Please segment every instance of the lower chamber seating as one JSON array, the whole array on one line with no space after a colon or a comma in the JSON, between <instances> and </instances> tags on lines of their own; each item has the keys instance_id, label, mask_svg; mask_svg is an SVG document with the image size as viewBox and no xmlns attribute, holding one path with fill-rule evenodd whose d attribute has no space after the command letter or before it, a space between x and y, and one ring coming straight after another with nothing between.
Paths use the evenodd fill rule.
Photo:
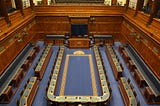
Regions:
<instances>
[{"instance_id":1,"label":"lower chamber seating","mask_svg":"<svg viewBox=\"0 0 160 106\"><path fill-rule=\"evenodd\" d=\"M52 52L52 44L49 44L45 49L42 55L38 64L35 69L35 76L36 76L40 79L42 79L43 76L45 71L50 59Z\"/></svg>"},{"instance_id":2,"label":"lower chamber seating","mask_svg":"<svg viewBox=\"0 0 160 106\"><path fill-rule=\"evenodd\" d=\"M39 79L38 81L37 77L31 77L28 82L23 92L22 93L21 98L20 96L19 106L31 106L33 101L38 89Z\"/></svg>"},{"instance_id":3,"label":"lower chamber seating","mask_svg":"<svg viewBox=\"0 0 160 106\"><path fill-rule=\"evenodd\" d=\"M0 77L0 103L8 103L10 102L12 97L16 92L24 76L28 70L30 66L32 63L32 62L36 56L37 52L39 52L39 47L37 44L34 48L32 44L28 44L23 50L11 64L6 70L4 74Z\"/></svg>"},{"instance_id":4,"label":"lower chamber seating","mask_svg":"<svg viewBox=\"0 0 160 106\"><path fill-rule=\"evenodd\" d=\"M99 76L98 76L101 82L100 82L102 89L102 95L100 96L88 96L83 95L77 96L71 95L60 95L55 93L58 85L58 80L62 80L61 79L57 77L61 74L63 74L60 71L61 65L63 64L62 62L65 51L64 47L60 47L60 49L57 58L52 74L51 73L49 84L48 82L47 95L48 105L59 106L75 106L79 105L88 106L104 106L104 103L106 106L110 98L110 93L108 87L108 83L106 81L106 76L105 72L103 68L103 64L101 60L100 54L98 50L98 47L94 47L95 61L96 59L97 70L99 74Z\"/></svg>"},{"instance_id":5,"label":"lower chamber seating","mask_svg":"<svg viewBox=\"0 0 160 106\"><path fill-rule=\"evenodd\" d=\"M144 96L146 101L147 101L148 104L159 104L160 102L160 81L158 79L152 72L149 68L140 57L136 52L131 46L132 45L127 45L126 47L122 46L119 47L119 51L121 54L128 67L132 74L134 78L137 83L139 88Z\"/></svg>"},{"instance_id":6,"label":"lower chamber seating","mask_svg":"<svg viewBox=\"0 0 160 106\"><path fill-rule=\"evenodd\" d=\"M114 50L112 47L113 46L107 45L106 46L106 53L110 63L112 69L116 80L117 80L122 76L123 68L121 64L119 62Z\"/></svg>"},{"instance_id":7,"label":"lower chamber seating","mask_svg":"<svg viewBox=\"0 0 160 106\"><path fill-rule=\"evenodd\" d=\"M129 83L130 82L128 82L126 77L120 77L119 83L118 81L120 91L124 101L125 105L126 106L137 106L136 94L135 96L134 93Z\"/></svg>"}]
</instances>

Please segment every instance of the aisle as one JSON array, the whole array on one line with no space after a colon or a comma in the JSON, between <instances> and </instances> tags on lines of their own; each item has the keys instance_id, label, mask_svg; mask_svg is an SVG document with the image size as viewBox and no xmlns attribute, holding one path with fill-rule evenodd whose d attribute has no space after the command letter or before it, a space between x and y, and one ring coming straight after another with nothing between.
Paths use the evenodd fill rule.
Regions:
<instances>
[{"instance_id":1,"label":"aisle","mask_svg":"<svg viewBox=\"0 0 160 106\"><path fill-rule=\"evenodd\" d=\"M100 47L100 51L104 61L104 66L106 70L106 74L108 75L106 75L108 78L108 80L110 84L112 91L111 95L110 106L117 106L118 103L118 106L124 106L124 103L122 98L118 87L118 83L115 79L111 68L110 64L106 55L106 52L104 47Z\"/></svg>"}]
</instances>

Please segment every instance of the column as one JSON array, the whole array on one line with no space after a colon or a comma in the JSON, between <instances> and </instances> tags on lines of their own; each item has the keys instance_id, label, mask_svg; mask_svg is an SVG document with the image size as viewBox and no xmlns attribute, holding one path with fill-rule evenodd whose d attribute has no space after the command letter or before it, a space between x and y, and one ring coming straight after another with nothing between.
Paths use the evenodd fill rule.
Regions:
<instances>
[{"instance_id":1,"label":"column","mask_svg":"<svg viewBox=\"0 0 160 106\"><path fill-rule=\"evenodd\" d=\"M143 6L144 2L144 0L138 0L137 3L136 7L136 11L134 15L135 17L137 15L138 11L142 11Z\"/></svg>"},{"instance_id":2,"label":"column","mask_svg":"<svg viewBox=\"0 0 160 106\"><path fill-rule=\"evenodd\" d=\"M23 5L22 0L15 0L16 9L20 10L20 11L22 15L23 16L24 16L23 9Z\"/></svg>"},{"instance_id":3,"label":"column","mask_svg":"<svg viewBox=\"0 0 160 106\"><path fill-rule=\"evenodd\" d=\"M5 1L4 0L0 0L0 8L1 12L0 10L2 17L4 17L6 22L8 25L9 27L11 24L11 23L9 19L7 9L5 3Z\"/></svg>"},{"instance_id":4,"label":"column","mask_svg":"<svg viewBox=\"0 0 160 106\"><path fill-rule=\"evenodd\" d=\"M155 18L158 12L158 8L159 6L158 5L160 2L159 0L154 0L152 3L150 14L149 21L148 19L147 25L150 25L152 23L153 19L154 18Z\"/></svg>"}]
</instances>

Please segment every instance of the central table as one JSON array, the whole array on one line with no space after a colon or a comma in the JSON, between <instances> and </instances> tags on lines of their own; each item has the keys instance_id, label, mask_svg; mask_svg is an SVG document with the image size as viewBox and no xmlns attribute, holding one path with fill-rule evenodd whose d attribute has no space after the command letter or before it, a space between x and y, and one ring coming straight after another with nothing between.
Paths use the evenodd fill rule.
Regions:
<instances>
[{"instance_id":1,"label":"central table","mask_svg":"<svg viewBox=\"0 0 160 106\"><path fill-rule=\"evenodd\" d=\"M102 105L105 103L107 103L110 97L110 94L104 71L102 68L98 70L97 71L98 67L96 66L97 68L94 67L94 63L96 63L93 55L89 53L86 54L82 51L76 51L72 54L67 54L64 56L63 51L58 55L57 59L50 82L47 93L47 97L50 104L54 104L54 106L60 105L58 104L65 105L69 105L73 104L74 105L83 104L87 104ZM63 67L61 66L63 59L66 60L63 62L65 62ZM98 64L99 68L103 64ZM91 52L91 49L87 51ZM65 58L62 59L62 57L66 57Z\"/></svg>"}]
</instances>

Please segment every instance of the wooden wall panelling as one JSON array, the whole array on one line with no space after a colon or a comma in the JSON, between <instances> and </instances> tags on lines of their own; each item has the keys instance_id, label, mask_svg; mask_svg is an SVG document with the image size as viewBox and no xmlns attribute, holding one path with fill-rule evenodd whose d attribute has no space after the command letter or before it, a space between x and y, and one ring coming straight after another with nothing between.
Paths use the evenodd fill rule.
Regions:
<instances>
[{"instance_id":1,"label":"wooden wall panelling","mask_svg":"<svg viewBox=\"0 0 160 106\"><path fill-rule=\"evenodd\" d=\"M69 32L70 27L69 18L67 17L55 16L51 17L53 16L49 16L47 17L36 17L37 29L38 32L42 32L46 34L66 34L64 33Z\"/></svg>"},{"instance_id":2,"label":"wooden wall panelling","mask_svg":"<svg viewBox=\"0 0 160 106\"><path fill-rule=\"evenodd\" d=\"M159 56L160 52L160 47L158 43L157 43L151 38L142 32L133 25L127 21L123 21L122 28L122 35L125 36L126 40L128 40L131 45L135 48L138 53L143 59L147 65L151 68L154 74L160 79L160 74L159 70L160 60ZM136 32L136 35L130 35L131 32ZM137 40L137 36L139 36L140 34L140 38L138 42Z\"/></svg>"},{"instance_id":3,"label":"wooden wall panelling","mask_svg":"<svg viewBox=\"0 0 160 106\"><path fill-rule=\"evenodd\" d=\"M8 27L8 26L4 18L5 17L0 17L0 37L1 39L1 35L4 34L5 29L9 28Z\"/></svg>"},{"instance_id":4,"label":"wooden wall panelling","mask_svg":"<svg viewBox=\"0 0 160 106\"><path fill-rule=\"evenodd\" d=\"M151 25L149 26L155 28L155 31L158 31L156 30L160 28L160 24L158 23L160 23L160 19L154 18L154 19Z\"/></svg>"},{"instance_id":5,"label":"wooden wall panelling","mask_svg":"<svg viewBox=\"0 0 160 106\"><path fill-rule=\"evenodd\" d=\"M138 28L144 33L151 38L156 42L160 44L160 39L159 35L160 36L159 32L160 28L158 24L159 24L160 21L157 19L153 19L153 23L151 25L147 26L146 27L149 17L150 16L140 11L138 11L138 13L136 17L135 16L134 18L132 13L136 12L132 9L128 9L127 13L125 15L124 13L124 18L126 19L131 23Z\"/></svg>"},{"instance_id":6,"label":"wooden wall panelling","mask_svg":"<svg viewBox=\"0 0 160 106\"><path fill-rule=\"evenodd\" d=\"M149 14L145 14L144 12L140 11L138 11L138 13L136 17L134 18L137 20L141 22L141 24L142 22L144 26L146 26L149 19Z\"/></svg>"},{"instance_id":7,"label":"wooden wall panelling","mask_svg":"<svg viewBox=\"0 0 160 106\"><path fill-rule=\"evenodd\" d=\"M89 32L93 34L109 34L113 35L117 33L120 33L121 29L122 28L118 26L121 26L121 23L123 18L121 17L110 16L102 17L95 16L95 18L93 15L94 19L92 23L91 21L89 24Z\"/></svg>"},{"instance_id":8,"label":"wooden wall panelling","mask_svg":"<svg viewBox=\"0 0 160 106\"><path fill-rule=\"evenodd\" d=\"M25 8L23 10L25 16L30 15L32 12L31 8L29 7Z\"/></svg>"},{"instance_id":9,"label":"wooden wall panelling","mask_svg":"<svg viewBox=\"0 0 160 106\"><path fill-rule=\"evenodd\" d=\"M0 46L0 47L4 47L5 48L1 51L0 52L0 63L3 63L0 65L1 67L0 74L2 74L7 67L13 60L21 51L25 46L29 42L32 40L33 36L28 34L33 32L29 32L33 30L31 29L32 27L35 23L33 20L30 21L19 28L17 29L12 33L8 36L4 37L6 38L1 39ZM27 35L24 34L24 31L26 31Z\"/></svg>"},{"instance_id":10,"label":"wooden wall panelling","mask_svg":"<svg viewBox=\"0 0 160 106\"><path fill-rule=\"evenodd\" d=\"M9 18L10 18L12 22L11 21L12 25L10 26L5 27L4 31L2 32L0 34L1 36L0 35L0 40L2 40L6 38L7 37L8 37L13 33L15 33L15 31L20 29L20 27L21 29L23 25L30 22L30 19L31 21L34 17L33 13L32 13L29 15L27 15L24 17L21 16L20 11L16 10L18 11L12 12L14 13L9 14ZM5 24L4 26L6 26ZM2 36L1 34L2 33Z\"/></svg>"},{"instance_id":11,"label":"wooden wall panelling","mask_svg":"<svg viewBox=\"0 0 160 106\"><path fill-rule=\"evenodd\" d=\"M160 78L159 74L160 75L159 67L160 63L160 57L159 59L160 51L160 45L159 45L150 38L148 38L148 45L145 46L147 46L149 50L148 49L149 53L149 54L148 58L146 55L146 59L150 66L154 71L153 72Z\"/></svg>"},{"instance_id":12,"label":"wooden wall panelling","mask_svg":"<svg viewBox=\"0 0 160 106\"><path fill-rule=\"evenodd\" d=\"M106 14L111 15L122 15L123 13L124 7L122 6L111 6L99 5L95 5L91 6L85 5L78 6L74 5L55 5L53 6L46 6L40 7L42 6L37 6L35 7L36 15L39 16L52 16L50 15L55 16L93 16L91 15L105 16Z\"/></svg>"},{"instance_id":13,"label":"wooden wall panelling","mask_svg":"<svg viewBox=\"0 0 160 106\"><path fill-rule=\"evenodd\" d=\"M134 17L135 11L134 9L128 7L128 9L125 15L123 16L127 16Z\"/></svg>"},{"instance_id":14,"label":"wooden wall panelling","mask_svg":"<svg viewBox=\"0 0 160 106\"><path fill-rule=\"evenodd\" d=\"M10 38L6 40L3 45L5 46L5 48L0 54L0 63L2 63L2 65L1 70L2 68L1 73L3 73L3 70L10 64L11 60L9 59L13 59L15 56L12 55L16 55L15 52L14 43L14 39L12 38Z\"/></svg>"},{"instance_id":15,"label":"wooden wall panelling","mask_svg":"<svg viewBox=\"0 0 160 106\"><path fill-rule=\"evenodd\" d=\"M12 24L16 24L17 23L21 20L23 19L22 15L19 10L18 10L14 12L9 14L9 20L10 20Z\"/></svg>"},{"instance_id":16,"label":"wooden wall panelling","mask_svg":"<svg viewBox=\"0 0 160 106\"><path fill-rule=\"evenodd\" d=\"M69 20L71 24L88 24L89 22L89 18L91 17L69 17Z\"/></svg>"}]
</instances>

